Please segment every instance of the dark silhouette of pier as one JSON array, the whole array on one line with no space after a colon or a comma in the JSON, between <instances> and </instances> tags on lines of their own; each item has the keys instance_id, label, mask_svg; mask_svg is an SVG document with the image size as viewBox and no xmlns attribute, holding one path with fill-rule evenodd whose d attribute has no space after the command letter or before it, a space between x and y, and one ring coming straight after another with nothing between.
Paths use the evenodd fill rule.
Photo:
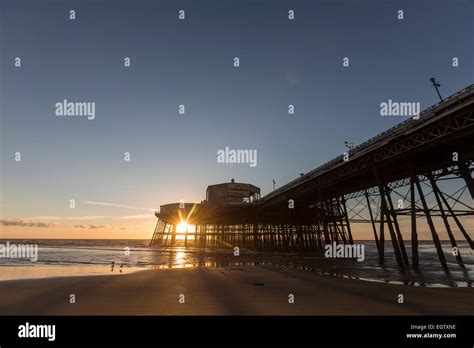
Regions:
<instances>
[{"instance_id":1,"label":"dark silhouette of pier","mask_svg":"<svg viewBox=\"0 0 474 348\"><path fill-rule=\"evenodd\" d=\"M421 223L427 223L442 266L447 269L446 258L441 246L439 234L440 224L448 237L459 265L464 266L457 244L455 232L474 249L474 244L462 221L463 216L473 215L474 183L472 176L474 169L474 85L470 85L420 113L418 118L410 118L357 146L348 148L347 152L260 198L260 190L253 185L231 182L219 186L227 196L227 200L221 195L218 202L208 199L200 203L178 203L163 205L155 215L158 220L151 242L151 246L185 245L201 248L220 247L242 247L263 250L314 252L333 242L352 245L354 238L350 223L367 223L372 231L379 255L379 264L384 264L386 238L390 239L399 268L411 265L416 269L419 264L417 231ZM411 261L408 256L399 221L403 216L410 219ZM446 181L457 188L453 194L444 189ZM178 227L184 223L195 227L191 233L185 225L183 232ZM436 224L433 219L439 219L442 223Z\"/></svg>"}]
</instances>

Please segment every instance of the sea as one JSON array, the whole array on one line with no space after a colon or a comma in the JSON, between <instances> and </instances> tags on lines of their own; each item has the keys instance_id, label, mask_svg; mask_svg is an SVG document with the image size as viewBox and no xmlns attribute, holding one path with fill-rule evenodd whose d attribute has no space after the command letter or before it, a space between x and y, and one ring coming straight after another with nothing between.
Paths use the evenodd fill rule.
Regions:
<instances>
[{"instance_id":1,"label":"sea","mask_svg":"<svg viewBox=\"0 0 474 348\"><path fill-rule=\"evenodd\" d=\"M38 239L34 240L16 239L0 239L0 245L13 244L32 244L38 246L38 257L35 263L28 259L0 257L0 281L23 279L89 275L119 275L149 269L242 266L286 268L294 268L330 277L341 277L369 281L432 287L471 287L474 279L474 254L467 243L458 243L458 249L466 267L461 267L454 256L449 241L442 241L442 247L448 263L448 271L442 268L435 248L432 241L419 241L419 270L413 270L410 266L403 270L398 269L390 242L385 243L385 265L379 267L377 249L374 241L354 241L358 244L364 245L365 259L362 263L354 259L325 257L324 252L305 254L282 252L266 252L244 249L239 249L239 255L235 257L233 249L202 249L180 247L166 248L149 247L149 240L81 240ZM411 262L411 249L407 242L407 253Z\"/></svg>"}]
</instances>

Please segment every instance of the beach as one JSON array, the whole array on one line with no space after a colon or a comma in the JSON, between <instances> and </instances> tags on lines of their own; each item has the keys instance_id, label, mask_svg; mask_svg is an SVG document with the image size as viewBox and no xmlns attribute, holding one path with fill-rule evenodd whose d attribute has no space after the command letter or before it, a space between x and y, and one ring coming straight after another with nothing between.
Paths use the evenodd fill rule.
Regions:
<instances>
[{"instance_id":1,"label":"beach","mask_svg":"<svg viewBox=\"0 0 474 348\"><path fill-rule=\"evenodd\" d=\"M202 267L163 269L151 269L118 275L73 276L38 279L24 279L0 281L0 314L5 315L472 315L474 311L474 292L472 288L442 288L401 285L321 275L317 273L290 268L270 266L231 266L227 267ZM75 294L75 303L70 303L70 294ZM290 294L294 295L294 303L289 303ZM403 294L403 303L399 303L399 294Z\"/></svg>"}]
</instances>

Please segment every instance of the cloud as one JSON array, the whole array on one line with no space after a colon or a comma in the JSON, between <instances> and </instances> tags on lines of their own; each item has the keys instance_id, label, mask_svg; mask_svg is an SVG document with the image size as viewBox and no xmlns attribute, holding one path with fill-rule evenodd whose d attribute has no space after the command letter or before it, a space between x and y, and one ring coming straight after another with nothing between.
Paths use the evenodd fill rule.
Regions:
<instances>
[{"instance_id":1,"label":"cloud","mask_svg":"<svg viewBox=\"0 0 474 348\"><path fill-rule=\"evenodd\" d=\"M101 219L107 219L111 217L107 216L75 216L77 217L72 216L70 217L64 217L64 219L71 220L84 220Z\"/></svg>"},{"instance_id":2,"label":"cloud","mask_svg":"<svg viewBox=\"0 0 474 348\"><path fill-rule=\"evenodd\" d=\"M123 219L141 219L153 217L155 216L152 214L138 214L136 215L131 215L118 217L118 218Z\"/></svg>"},{"instance_id":3,"label":"cloud","mask_svg":"<svg viewBox=\"0 0 474 348\"><path fill-rule=\"evenodd\" d=\"M57 216L38 216L36 217L27 217L20 219L23 220L59 220L64 218Z\"/></svg>"},{"instance_id":4,"label":"cloud","mask_svg":"<svg viewBox=\"0 0 474 348\"><path fill-rule=\"evenodd\" d=\"M7 226L28 227L38 227L42 228L55 227L59 226L61 224L54 222L38 222L22 220L8 220L4 219L6 220L0 220L0 225Z\"/></svg>"},{"instance_id":5,"label":"cloud","mask_svg":"<svg viewBox=\"0 0 474 348\"><path fill-rule=\"evenodd\" d=\"M68 216L64 217L56 216L38 216L36 217L26 217L21 219L24 220L83 220L100 219L113 218L109 216Z\"/></svg>"},{"instance_id":6,"label":"cloud","mask_svg":"<svg viewBox=\"0 0 474 348\"><path fill-rule=\"evenodd\" d=\"M94 205L108 206L121 208L137 210L142 210L155 211L157 210L153 208L149 208L132 206L125 205L112 203L103 202L87 201L80 201L83 203Z\"/></svg>"},{"instance_id":7,"label":"cloud","mask_svg":"<svg viewBox=\"0 0 474 348\"><path fill-rule=\"evenodd\" d=\"M109 226L103 225L90 224L90 225L77 224L73 226L75 227L73 228L90 229L99 229L110 228Z\"/></svg>"},{"instance_id":8,"label":"cloud","mask_svg":"<svg viewBox=\"0 0 474 348\"><path fill-rule=\"evenodd\" d=\"M26 221L33 220L83 220L106 219L143 219L147 218L154 217L154 214L147 213L149 214L122 215L124 216L67 216L63 217L55 216L47 216L29 217L25 217L21 219Z\"/></svg>"}]
</instances>

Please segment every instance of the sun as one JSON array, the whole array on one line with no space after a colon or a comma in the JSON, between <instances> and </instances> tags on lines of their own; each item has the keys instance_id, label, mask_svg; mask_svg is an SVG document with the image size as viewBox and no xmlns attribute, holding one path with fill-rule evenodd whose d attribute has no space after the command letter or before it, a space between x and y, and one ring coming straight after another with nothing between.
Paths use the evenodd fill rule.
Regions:
<instances>
[{"instance_id":1,"label":"sun","mask_svg":"<svg viewBox=\"0 0 474 348\"><path fill-rule=\"evenodd\" d=\"M186 232L187 228L188 230L188 225L185 221L181 221L177 226L177 230L175 230L179 233L183 233Z\"/></svg>"}]
</instances>

